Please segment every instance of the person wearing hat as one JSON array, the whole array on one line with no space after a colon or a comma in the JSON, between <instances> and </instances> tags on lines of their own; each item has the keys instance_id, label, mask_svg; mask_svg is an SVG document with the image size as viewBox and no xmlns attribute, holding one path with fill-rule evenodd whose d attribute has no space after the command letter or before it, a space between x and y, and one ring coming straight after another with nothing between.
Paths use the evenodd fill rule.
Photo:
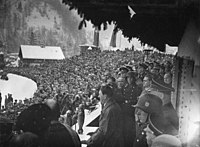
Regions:
<instances>
[{"instance_id":1,"label":"person wearing hat","mask_svg":"<svg viewBox=\"0 0 200 147\"><path fill-rule=\"evenodd\" d=\"M126 77L126 73L127 74L129 70L126 66L123 66L119 68L119 71L118 76L124 78Z\"/></svg>"},{"instance_id":2,"label":"person wearing hat","mask_svg":"<svg viewBox=\"0 0 200 147\"><path fill-rule=\"evenodd\" d=\"M116 82L117 86L115 90L114 96L115 100L120 106L124 103L125 99L124 94L125 89L128 85L126 78L127 77L119 77Z\"/></svg>"},{"instance_id":3,"label":"person wearing hat","mask_svg":"<svg viewBox=\"0 0 200 147\"><path fill-rule=\"evenodd\" d=\"M140 96L136 105L132 105L138 110L136 110L136 114L138 119L137 121L141 123L146 123L148 121L148 117L144 117L144 116L148 116L150 114L159 114L161 113L162 115L162 101L158 96L148 93L146 94L140 95Z\"/></svg>"},{"instance_id":4,"label":"person wearing hat","mask_svg":"<svg viewBox=\"0 0 200 147\"><path fill-rule=\"evenodd\" d=\"M163 82L157 79L153 78L150 78L152 77L147 75L144 77L143 84L143 88L144 88L141 95L144 94L149 93L157 96L162 100L163 104L163 114L165 117L165 118L169 120L174 127L178 130L179 128L179 120L178 115L171 102L171 92L174 91L174 88L169 86Z\"/></svg>"},{"instance_id":5,"label":"person wearing hat","mask_svg":"<svg viewBox=\"0 0 200 147\"><path fill-rule=\"evenodd\" d=\"M152 143L151 147L182 147L182 144L180 140L176 137L172 135L164 134L162 135L161 135L155 138Z\"/></svg>"},{"instance_id":6,"label":"person wearing hat","mask_svg":"<svg viewBox=\"0 0 200 147\"><path fill-rule=\"evenodd\" d=\"M145 130L147 134L147 137L149 132L147 131L151 130L153 133L153 135L158 136L162 134L167 134L174 135L174 136L178 135L178 130L176 130L176 128L162 115L160 115L150 114L148 120L148 126L149 127L145 128Z\"/></svg>"},{"instance_id":7,"label":"person wearing hat","mask_svg":"<svg viewBox=\"0 0 200 147\"><path fill-rule=\"evenodd\" d=\"M160 135L163 134L177 135L178 133L178 132L174 126L164 117L163 112L162 103L161 99L157 96L152 94L145 94L140 97L138 102L135 107L136 107L142 110L141 112L143 111L147 113L145 116L146 116L146 121L148 125L147 126L144 130L146 133L147 144L148 143L150 145L155 137ZM138 111L137 114L140 121L142 120L141 117L143 115L138 115L139 113ZM144 118L143 121L145 120Z\"/></svg>"},{"instance_id":8,"label":"person wearing hat","mask_svg":"<svg viewBox=\"0 0 200 147\"><path fill-rule=\"evenodd\" d=\"M168 85L167 84L156 79L152 79L152 85L154 85L154 90L150 91L150 93L156 95L160 98L161 98L161 99L163 103L163 113L164 117L176 128L177 131L179 128L179 120L178 115L173 105L172 106L171 97L171 92L174 91L174 88Z\"/></svg>"},{"instance_id":9,"label":"person wearing hat","mask_svg":"<svg viewBox=\"0 0 200 147\"><path fill-rule=\"evenodd\" d=\"M134 115L135 109L130 105L135 105L137 102L137 98L140 94L140 92L141 92L136 84L136 81L135 74L133 71L129 71L127 74L126 78L127 84L123 89L122 94L123 99L123 103L120 105L122 109L123 115L123 127L124 143L126 147L132 147L132 146L134 142L133 142L135 138L135 119Z\"/></svg>"},{"instance_id":10,"label":"person wearing hat","mask_svg":"<svg viewBox=\"0 0 200 147\"><path fill-rule=\"evenodd\" d=\"M134 105L132 106L136 108L135 112L137 124L136 125L136 138L134 142L134 146L137 147L146 147L148 146L146 138L146 135L144 130L146 127L148 123L148 119L151 114L157 114L155 115L162 113L162 102L160 98L154 95L150 94L147 93L140 96L138 101L136 105Z\"/></svg>"},{"instance_id":11,"label":"person wearing hat","mask_svg":"<svg viewBox=\"0 0 200 147\"><path fill-rule=\"evenodd\" d=\"M161 82L163 79L163 78L160 74L160 65L158 64L156 64L151 71L151 73L153 76L153 78L159 79Z\"/></svg>"},{"instance_id":12,"label":"person wearing hat","mask_svg":"<svg viewBox=\"0 0 200 147\"><path fill-rule=\"evenodd\" d=\"M87 144L88 147L124 147L124 142L122 134L122 112L120 107L119 104L117 104L113 98L113 94L112 87L111 87L107 84L103 85L102 85L99 92L100 101L103 106L103 107L99 120L99 128L95 131L97 132L93 133L91 137L87 140L81 140L82 144Z\"/></svg>"},{"instance_id":13,"label":"person wearing hat","mask_svg":"<svg viewBox=\"0 0 200 147\"><path fill-rule=\"evenodd\" d=\"M141 93L141 95L148 93L152 91L155 91L156 89L155 85L152 84L152 75L150 74L148 74L144 76L143 83L142 82L143 86L143 89Z\"/></svg>"},{"instance_id":14,"label":"person wearing hat","mask_svg":"<svg viewBox=\"0 0 200 147\"><path fill-rule=\"evenodd\" d=\"M144 76L145 76L147 71L146 71L148 67L147 65L143 63L139 63L138 70L137 68L138 74L138 78L142 80L143 80Z\"/></svg>"},{"instance_id":15,"label":"person wearing hat","mask_svg":"<svg viewBox=\"0 0 200 147\"><path fill-rule=\"evenodd\" d=\"M131 71L127 73L126 80L128 84L128 86L126 86L125 93L125 103L129 103L131 105L135 105L137 102L137 98L141 93L142 89L140 89L136 83L136 74L132 71Z\"/></svg>"}]
</instances>

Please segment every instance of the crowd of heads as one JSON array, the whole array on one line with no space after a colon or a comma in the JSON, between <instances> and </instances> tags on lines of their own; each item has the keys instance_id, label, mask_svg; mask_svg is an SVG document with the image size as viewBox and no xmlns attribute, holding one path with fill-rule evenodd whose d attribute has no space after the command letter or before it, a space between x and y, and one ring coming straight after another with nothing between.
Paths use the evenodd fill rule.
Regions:
<instances>
[{"instance_id":1,"label":"crowd of heads","mask_svg":"<svg viewBox=\"0 0 200 147\"><path fill-rule=\"evenodd\" d=\"M1 115L10 119L15 122L16 126L24 132L16 138L12 139L11 143L21 140L20 143L26 144L26 141L34 146L37 142L42 143L38 136L46 136L44 132L50 128L43 127L43 123L48 124L44 126L49 126L53 120L58 120L63 123L67 121L60 116L72 116L72 121L66 123L71 126L76 123L79 112L85 109L91 110L99 101L102 102L106 99L115 97L115 99L118 103L117 94L128 85L137 87L138 96L137 101L131 102L134 104L133 108L137 108L136 113L136 120L140 123L147 123L148 121L147 130L149 127L151 131L146 131L147 133L153 131L155 136L159 136L163 134L168 134L175 135L171 132L172 128L168 128L168 124L161 122L158 124L157 120L161 120L163 105L165 103L171 102L170 95L173 90L172 86L173 64L173 56L157 53L151 53L145 61L144 60L145 55L143 52L130 50L120 51L101 51L103 52L88 50L83 54L66 59L62 61L57 61L53 62L45 61L40 66L30 67L23 67L5 68L5 72L17 74L33 79L37 84L38 88L33 97L25 99L24 102L18 102L14 99L7 102L5 107L1 111ZM40 126L35 125L35 128L28 125L30 120L30 113L32 113L32 117L38 113L40 107L45 112L41 114L41 116L38 122L31 120ZM37 112L33 112L30 109L37 105ZM48 136L50 138L54 138L54 128L51 129L53 133ZM30 112L26 114L23 110L27 110L27 108ZM56 128L63 127L56 124L54 124ZM128 98L127 101L123 101L123 103L129 103ZM51 113L50 117L47 116Z\"/></svg>"}]
</instances>

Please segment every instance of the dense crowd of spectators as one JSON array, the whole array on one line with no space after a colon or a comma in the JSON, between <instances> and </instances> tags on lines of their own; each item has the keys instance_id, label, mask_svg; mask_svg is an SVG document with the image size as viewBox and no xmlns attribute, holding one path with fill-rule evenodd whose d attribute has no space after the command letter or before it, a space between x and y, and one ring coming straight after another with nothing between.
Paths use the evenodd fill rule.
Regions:
<instances>
[{"instance_id":1,"label":"dense crowd of spectators","mask_svg":"<svg viewBox=\"0 0 200 147\"><path fill-rule=\"evenodd\" d=\"M24 76L29 78L33 80L37 83L37 90L32 98L27 98L25 101L31 101L31 103L38 103L50 98L56 98L61 105L62 113L63 114L69 109L73 111L75 110L73 103L79 98L84 100L78 103L91 103L90 97L91 95L95 96L95 93L101 83L103 83L105 78L104 73L109 72L115 77L119 68L124 65L129 64L137 68L138 63L144 62L144 56L143 52L137 51L128 50L124 51L105 51L101 52L88 50L88 51L81 55L72 57L68 59L61 61L57 61L51 62L45 61L41 66L29 67L18 67L6 68L4 72L12 73ZM155 53L151 55L150 54L148 62L159 61L164 62L163 58L168 58L161 54ZM171 62L171 57L167 60ZM29 105L29 102L25 103Z\"/></svg>"},{"instance_id":2,"label":"dense crowd of spectators","mask_svg":"<svg viewBox=\"0 0 200 147\"><path fill-rule=\"evenodd\" d=\"M134 146L147 146L144 144L137 143L137 137L141 138L140 133L143 133L143 123L137 121L141 118L139 117L140 106L138 106L138 110L134 112L130 107L138 102L138 97L147 94L152 94L161 98L163 104L163 108L166 103L166 118L172 121L173 126L177 129L178 125L174 119L178 115L173 111L174 116L170 118L169 113L169 104L171 113L174 109L171 103L169 103L171 95L170 95L173 90L172 85L173 63L173 56L163 54L156 52L148 54L148 57L144 52L131 50L119 51L109 51L89 50L79 55L60 61L44 61L40 66L30 67L21 67L5 68L4 71L8 73L12 73L24 76L34 80L37 84L37 90L32 98L28 98L23 101L18 102L13 98L6 101L6 106L1 109L1 114L15 120L21 111L33 104L44 103L49 99L54 99L60 105L60 114L63 118L58 118L61 123L66 123L71 127L78 119L79 127L78 133L83 133L82 127L84 119L84 109L93 110L95 105L99 102L99 89L103 83L109 84L112 88L116 102L120 105L124 114L124 123L123 134L127 134L125 138L126 143L125 146L129 146L135 144ZM64 117L69 116L70 115L72 120L66 120ZM129 128L133 126L132 121L134 121L134 126L137 125L136 129ZM134 136L136 142L130 141L130 140ZM147 114L152 115L149 111L145 111ZM135 119L140 125L135 124ZM135 132L130 132L131 130Z\"/></svg>"}]
</instances>

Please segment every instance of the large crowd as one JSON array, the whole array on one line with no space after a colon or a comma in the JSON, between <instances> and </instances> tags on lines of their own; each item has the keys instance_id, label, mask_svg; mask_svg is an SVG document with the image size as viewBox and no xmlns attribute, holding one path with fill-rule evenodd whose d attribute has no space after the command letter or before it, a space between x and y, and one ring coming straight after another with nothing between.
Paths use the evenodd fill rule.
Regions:
<instances>
[{"instance_id":1,"label":"large crowd","mask_svg":"<svg viewBox=\"0 0 200 147\"><path fill-rule=\"evenodd\" d=\"M22 104L29 104L41 102L47 99L52 98L56 98L60 103L63 115L68 109L76 110L72 108L75 100L79 97L84 100L79 103L83 102L89 104L92 102L88 98L95 95L96 91L101 84L105 81L105 73L112 73L113 77L117 78L117 74L118 70L121 66L126 65L134 66L135 70L140 63L144 62L144 55L142 52L129 50L125 51L116 51L118 52L110 51L106 51L102 52L89 50L88 52L84 52L84 54L77 56L61 61L56 61L52 62L46 61L40 66L30 67L9 67L4 69L5 73L12 73L27 77L33 80L37 83L37 90L32 98L25 99L25 103L19 101L20 105ZM160 54L152 54L149 58L149 66L153 66L154 61L160 62L162 61L164 65L164 55ZM165 57L167 61L172 61L172 57ZM17 100L12 99L13 104ZM3 107L2 110L10 110ZM5 102L7 107L8 102Z\"/></svg>"},{"instance_id":2,"label":"large crowd","mask_svg":"<svg viewBox=\"0 0 200 147\"><path fill-rule=\"evenodd\" d=\"M82 128L84 121L84 109L88 109L89 111L93 111L97 103L101 102L103 111L107 103L101 100L103 96L110 97L119 105L123 115L122 130L123 146L129 147L140 147L153 145L148 138L148 132L153 132L154 138L163 134L167 134L172 136L176 136L179 128L178 120L178 116L171 102L171 94L174 90L172 86L173 64L174 56L164 54L156 52L152 52L148 55L141 51L128 50L122 51L109 51L89 50L81 54L61 61L44 61L40 66L30 67L8 67L4 69L4 72L18 74L29 78L33 80L37 83L37 90L32 98L28 98L23 101L16 101L10 93L6 99L5 106L2 106L1 111L1 116L8 118L18 124L19 124L19 118L26 110L35 105L46 104L51 108L51 104L47 103L48 100L54 100L57 106L59 104L59 117L55 117L60 123L70 126L78 122L79 126L78 133L84 133ZM89 146L107 146L112 144L106 144L107 139L99 140L105 143L100 145L93 140L92 135L89 141L81 141ZM94 136L102 135L99 130L104 129L105 121L102 125L100 118L99 123L99 129ZM144 136L144 130L149 128L147 127L151 127ZM161 120L166 120L167 124L160 121ZM24 132L25 133L24 127L21 127ZM108 87L104 87L105 83ZM107 90L112 91L112 94Z\"/></svg>"}]
</instances>

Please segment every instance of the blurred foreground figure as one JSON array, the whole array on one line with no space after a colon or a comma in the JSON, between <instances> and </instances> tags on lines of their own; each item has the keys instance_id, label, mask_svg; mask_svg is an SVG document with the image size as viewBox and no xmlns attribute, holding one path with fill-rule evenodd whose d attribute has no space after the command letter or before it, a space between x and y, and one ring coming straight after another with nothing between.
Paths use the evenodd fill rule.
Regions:
<instances>
[{"instance_id":1,"label":"blurred foreground figure","mask_svg":"<svg viewBox=\"0 0 200 147\"><path fill-rule=\"evenodd\" d=\"M51 119L51 111L49 107L44 104L35 104L30 106L29 107L21 112L17 119L16 124L16 128L17 132L30 132L35 134L38 135L39 139L42 144L45 136L45 134L49 127Z\"/></svg>"},{"instance_id":2,"label":"blurred foreground figure","mask_svg":"<svg viewBox=\"0 0 200 147\"><path fill-rule=\"evenodd\" d=\"M9 145L9 147L39 147L41 146L39 142L39 139L37 135L30 132L26 132L18 135L13 136L13 137L10 142Z\"/></svg>"},{"instance_id":3,"label":"blurred foreground figure","mask_svg":"<svg viewBox=\"0 0 200 147\"><path fill-rule=\"evenodd\" d=\"M50 107L52 113L51 114L51 121L50 126L46 134L45 139L45 146L48 147L79 147L81 146L79 137L75 131L71 129L71 127L70 126L61 124L58 120L60 116L60 108L58 104L55 100L51 99L49 99L45 102L46 104L46 105Z\"/></svg>"},{"instance_id":4,"label":"blurred foreground figure","mask_svg":"<svg viewBox=\"0 0 200 147\"><path fill-rule=\"evenodd\" d=\"M12 132L13 122L9 119L5 117L0 116L0 146L3 147L7 147L10 139L12 136Z\"/></svg>"},{"instance_id":5,"label":"blurred foreground figure","mask_svg":"<svg viewBox=\"0 0 200 147\"><path fill-rule=\"evenodd\" d=\"M181 141L176 137L171 135L166 134L162 134L164 135L161 135L155 138L152 143L151 147L182 147Z\"/></svg>"},{"instance_id":6,"label":"blurred foreground figure","mask_svg":"<svg viewBox=\"0 0 200 147\"><path fill-rule=\"evenodd\" d=\"M163 105L162 101L158 96L151 94L145 94L140 96L138 101L136 105L134 106L137 108L136 113L138 120L138 122L142 124L146 124L146 128L142 128L142 132L137 135L136 143L135 146L141 147L139 146L145 146L145 144L147 141L148 146L151 146L152 142L153 139L157 136L164 134L175 135L173 136L178 135L178 131L170 122L170 121L165 118L163 110ZM141 139L143 142L140 142ZM145 140L144 138L146 138L146 141ZM140 127L140 126L141 125L137 126Z\"/></svg>"}]
</instances>

